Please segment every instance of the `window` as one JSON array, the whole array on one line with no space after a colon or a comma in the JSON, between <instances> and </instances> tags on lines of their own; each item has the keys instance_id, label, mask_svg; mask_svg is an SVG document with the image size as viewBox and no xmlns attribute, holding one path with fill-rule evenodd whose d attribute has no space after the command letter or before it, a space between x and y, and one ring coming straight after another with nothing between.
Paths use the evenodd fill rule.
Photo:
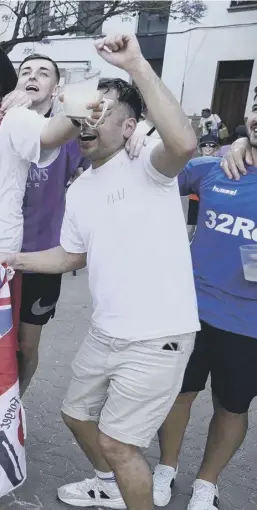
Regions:
<instances>
[{"instance_id":1,"label":"window","mask_svg":"<svg viewBox=\"0 0 257 510\"><path fill-rule=\"evenodd\" d=\"M231 1L230 4L229 11L239 11L246 10L257 9L257 1L252 0L250 1Z\"/></svg>"},{"instance_id":2,"label":"window","mask_svg":"<svg viewBox=\"0 0 257 510\"><path fill-rule=\"evenodd\" d=\"M142 53L149 62L159 77L162 73L163 61L166 43L166 38L170 14L170 8L171 2L159 2L157 2L158 6L157 12L145 11L140 12L139 16L137 33L138 39Z\"/></svg>"},{"instance_id":3,"label":"window","mask_svg":"<svg viewBox=\"0 0 257 510\"><path fill-rule=\"evenodd\" d=\"M162 33L166 33L169 21L170 2L159 2L159 9L162 13L142 12L139 15L138 30L138 34L142 34L155 33L153 34ZM166 4L162 7L161 4Z\"/></svg>"},{"instance_id":4,"label":"window","mask_svg":"<svg viewBox=\"0 0 257 510\"><path fill-rule=\"evenodd\" d=\"M105 1L94 1L80 1L79 4L78 18L77 25L80 31L75 34L82 36L89 34L100 35L102 34L102 19L104 15L104 11Z\"/></svg>"}]
</instances>

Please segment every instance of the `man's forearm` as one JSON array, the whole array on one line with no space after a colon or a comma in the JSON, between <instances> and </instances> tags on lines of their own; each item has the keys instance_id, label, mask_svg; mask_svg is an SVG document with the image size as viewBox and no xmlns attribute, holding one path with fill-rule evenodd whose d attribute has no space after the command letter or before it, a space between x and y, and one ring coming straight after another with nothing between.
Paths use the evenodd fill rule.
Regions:
<instances>
[{"instance_id":1,"label":"man's forearm","mask_svg":"<svg viewBox=\"0 0 257 510\"><path fill-rule=\"evenodd\" d=\"M40 252L22 253L18 253L14 255L10 254L10 259L6 261L15 269L22 271L28 271L51 274L63 273L84 267L86 264L86 254L75 254L67 253L60 245L58 247Z\"/></svg>"},{"instance_id":2,"label":"man's forearm","mask_svg":"<svg viewBox=\"0 0 257 510\"><path fill-rule=\"evenodd\" d=\"M79 136L80 132L80 128L74 126L70 119L63 114L57 114L49 120L43 131L41 135L41 147L44 149L52 149L58 147Z\"/></svg>"},{"instance_id":3,"label":"man's forearm","mask_svg":"<svg viewBox=\"0 0 257 510\"><path fill-rule=\"evenodd\" d=\"M171 92L157 76L152 69L146 60L142 59L131 66L129 72L139 89L145 101L151 120L159 133L166 148L171 150L174 154L178 156L186 151L191 152L195 149L197 142L195 134L191 126L189 121L175 98Z\"/></svg>"}]
</instances>

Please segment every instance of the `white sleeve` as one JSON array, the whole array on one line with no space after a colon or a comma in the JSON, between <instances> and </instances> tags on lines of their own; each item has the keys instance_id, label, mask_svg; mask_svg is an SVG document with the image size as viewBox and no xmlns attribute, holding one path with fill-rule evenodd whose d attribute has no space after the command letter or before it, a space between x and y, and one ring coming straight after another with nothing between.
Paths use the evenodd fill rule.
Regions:
<instances>
[{"instance_id":1,"label":"white sleeve","mask_svg":"<svg viewBox=\"0 0 257 510\"><path fill-rule=\"evenodd\" d=\"M220 118L216 113L214 116L215 120L217 123L218 125L221 121L221 119Z\"/></svg>"},{"instance_id":2,"label":"white sleeve","mask_svg":"<svg viewBox=\"0 0 257 510\"><path fill-rule=\"evenodd\" d=\"M35 164L39 167L50 165L57 157L59 153L59 148L45 150L47 149L41 150L41 144L40 140L42 131L50 120L41 115L37 114L35 111L31 111L25 108L13 108L5 115L2 125L7 132L14 150L22 159Z\"/></svg>"},{"instance_id":3,"label":"white sleeve","mask_svg":"<svg viewBox=\"0 0 257 510\"><path fill-rule=\"evenodd\" d=\"M160 187L165 188L169 188L173 185L175 181L174 177L169 177L164 175L154 168L151 162L151 153L156 145L160 144L160 140L154 139L142 149L141 154L144 169L147 174L151 179L153 183Z\"/></svg>"},{"instance_id":4,"label":"white sleeve","mask_svg":"<svg viewBox=\"0 0 257 510\"><path fill-rule=\"evenodd\" d=\"M74 211L72 206L73 198L70 194L71 189L67 193L67 197L64 217L62 225L61 232L60 243L66 252L71 253L86 253L87 251L77 225Z\"/></svg>"}]
</instances>

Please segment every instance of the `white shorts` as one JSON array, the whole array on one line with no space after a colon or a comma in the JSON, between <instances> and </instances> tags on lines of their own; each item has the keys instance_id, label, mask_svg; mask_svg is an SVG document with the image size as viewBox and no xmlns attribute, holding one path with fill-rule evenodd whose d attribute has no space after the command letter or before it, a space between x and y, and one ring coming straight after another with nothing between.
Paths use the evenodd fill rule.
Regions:
<instances>
[{"instance_id":1,"label":"white shorts","mask_svg":"<svg viewBox=\"0 0 257 510\"><path fill-rule=\"evenodd\" d=\"M185 369L194 346L195 333L149 340L132 342L103 336L97 329L92 329L89 333L72 363L73 375L68 391L63 403L62 410L65 414L81 421L99 421L99 429L107 435L121 442L141 447L148 447L155 434L165 419L181 389Z\"/></svg>"}]
</instances>

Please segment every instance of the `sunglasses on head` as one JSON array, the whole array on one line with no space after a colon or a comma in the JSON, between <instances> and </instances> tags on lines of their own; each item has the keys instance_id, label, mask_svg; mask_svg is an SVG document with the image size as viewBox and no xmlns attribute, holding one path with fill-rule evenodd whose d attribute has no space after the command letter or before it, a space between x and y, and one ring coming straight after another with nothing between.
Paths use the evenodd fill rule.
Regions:
<instances>
[{"instance_id":1,"label":"sunglasses on head","mask_svg":"<svg viewBox=\"0 0 257 510\"><path fill-rule=\"evenodd\" d=\"M216 146L216 144L211 142L209 143L203 143L199 146L202 148L204 147L209 148L215 148Z\"/></svg>"}]
</instances>

